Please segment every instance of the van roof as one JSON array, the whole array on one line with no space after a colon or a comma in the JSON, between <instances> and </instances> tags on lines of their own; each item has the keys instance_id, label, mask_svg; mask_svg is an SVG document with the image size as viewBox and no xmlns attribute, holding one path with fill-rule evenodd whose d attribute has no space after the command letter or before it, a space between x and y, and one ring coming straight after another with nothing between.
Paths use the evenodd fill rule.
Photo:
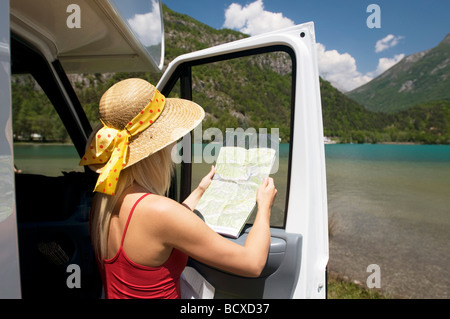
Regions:
<instances>
[{"instance_id":1,"label":"van roof","mask_svg":"<svg viewBox=\"0 0 450 319\"><path fill-rule=\"evenodd\" d=\"M150 0L145 2L133 0L77 0L75 6L71 0L15 0L10 3L10 16L11 32L19 36L39 49L49 61L59 60L67 73L82 73L134 71L161 71L164 60L164 33L161 4L158 0ZM149 38L150 30L152 36L151 43Z\"/></svg>"}]
</instances>

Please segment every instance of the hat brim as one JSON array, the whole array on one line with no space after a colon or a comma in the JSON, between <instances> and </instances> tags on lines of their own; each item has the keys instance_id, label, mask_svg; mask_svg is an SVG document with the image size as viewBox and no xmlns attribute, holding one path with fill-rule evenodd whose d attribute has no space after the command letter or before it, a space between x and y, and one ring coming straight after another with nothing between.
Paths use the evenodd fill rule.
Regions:
<instances>
[{"instance_id":1,"label":"hat brim","mask_svg":"<svg viewBox=\"0 0 450 319\"><path fill-rule=\"evenodd\" d=\"M161 114L154 123L142 132L132 137L129 143L129 157L124 169L153 154L183 137L200 124L204 117L205 113L202 107L192 101L176 98L166 98L166 104ZM105 164L100 165L89 165L90 170L100 173ZM91 134L86 145L89 145L99 129L103 126L99 125Z\"/></svg>"}]
</instances>

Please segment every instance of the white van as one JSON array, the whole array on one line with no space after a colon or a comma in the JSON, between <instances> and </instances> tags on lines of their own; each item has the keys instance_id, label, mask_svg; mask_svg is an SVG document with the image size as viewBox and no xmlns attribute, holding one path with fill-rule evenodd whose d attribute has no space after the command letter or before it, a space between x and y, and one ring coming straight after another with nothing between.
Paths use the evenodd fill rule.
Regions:
<instances>
[{"instance_id":1,"label":"white van","mask_svg":"<svg viewBox=\"0 0 450 319\"><path fill-rule=\"evenodd\" d=\"M92 128L67 74L122 72L161 72L164 62L164 33L161 4L155 0L16 0L0 2L0 176L0 298L100 298L103 291L89 239L89 208L96 176L88 170L77 169L54 176L46 175L46 171L15 173L15 158L13 143L11 81L12 74L30 74L42 89L56 110L71 139L75 153L81 156ZM288 109L288 140L278 152L283 162L274 178L279 192L271 229L271 246L265 269L258 279L250 279L232 275L207 266L191 259L188 265L198 271L214 288L214 298L326 298L326 268L328 260L328 227L326 181L322 118L314 27L312 22L286 29L244 39L180 56L170 63L156 87L166 96L176 93L179 97L194 100L199 88L195 87L197 69L207 65L224 66L230 61L279 52L286 56L291 66ZM202 166L190 161L179 163L171 194L172 198L179 200L188 194ZM128 21L139 13L151 29L153 37L141 32ZM251 222L244 231L236 241L243 244ZM190 149L195 142L195 138L182 140L191 142ZM202 83L214 83L215 79L209 78Z\"/></svg>"}]
</instances>

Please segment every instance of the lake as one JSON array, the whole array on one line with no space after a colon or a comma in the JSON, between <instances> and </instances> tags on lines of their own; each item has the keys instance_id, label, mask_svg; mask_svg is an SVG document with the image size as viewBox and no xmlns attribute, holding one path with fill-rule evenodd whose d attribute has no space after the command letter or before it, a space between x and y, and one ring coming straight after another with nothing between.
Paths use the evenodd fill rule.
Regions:
<instances>
[{"instance_id":1,"label":"lake","mask_svg":"<svg viewBox=\"0 0 450 319\"><path fill-rule=\"evenodd\" d=\"M394 296L409 298L450 298L450 281L448 268L450 264L450 146L414 145L359 145L337 144L325 146L327 178L329 219L331 225L329 270L359 281L365 286L369 274L367 267L372 264L377 264L380 268L381 289ZM24 173L43 173L49 175L60 175L61 171L84 170L78 165L78 157L73 147L65 145L14 145L15 163ZM285 186L277 185L279 192L273 214L277 224L284 207ZM284 179L287 173L286 156L287 145L281 144L280 151L279 171L276 179ZM208 164L192 176L194 180L201 178L208 169ZM36 171L36 167L40 167L40 171Z\"/></svg>"},{"instance_id":2,"label":"lake","mask_svg":"<svg viewBox=\"0 0 450 319\"><path fill-rule=\"evenodd\" d=\"M330 220L334 225L330 239L330 254L329 269L358 280L365 284L368 277L367 266L377 264L380 268L381 289L392 294L412 298L448 298L450 290L449 268L450 262L450 146L412 145L326 145L328 205Z\"/></svg>"}]
</instances>

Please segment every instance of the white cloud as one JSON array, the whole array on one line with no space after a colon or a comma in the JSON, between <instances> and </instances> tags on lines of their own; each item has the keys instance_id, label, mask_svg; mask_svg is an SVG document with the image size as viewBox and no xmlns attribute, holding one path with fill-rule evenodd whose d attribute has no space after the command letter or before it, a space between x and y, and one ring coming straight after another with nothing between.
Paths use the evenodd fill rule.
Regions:
<instances>
[{"instance_id":1,"label":"white cloud","mask_svg":"<svg viewBox=\"0 0 450 319\"><path fill-rule=\"evenodd\" d=\"M243 8L240 4L232 3L225 11L225 21L223 25L224 28L236 29L244 33L251 35L255 35L272 31L278 29L293 26L294 22L288 18L284 17L282 13L275 13L264 10L264 5L262 0L256 0L255 2L248 4Z\"/></svg>"},{"instance_id":2,"label":"white cloud","mask_svg":"<svg viewBox=\"0 0 450 319\"><path fill-rule=\"evenodd\" d=\"M404 38L403 36L394 36L393 34L389 34L384 38L380 40L377 41L375 47L375 52L378 53L386 50L397 45L400 42L398 41Z\"/></svg>"},{"instance_id":3,"label":"white cloud","mask_svg":"<svg viewBox=\"0 0 450 319\"><path fill-rule=\"evenodd\" d=\"M372 79L369 75L364 75L357 71L356 61L350 54L346 53L341 54L336 50L326 50L324 44L317 43L317 54L319 73L324 79L330 82L333 86L342 91L349 91L357 87L366 83Z\"/></svg>"},{"instance_id":4,"label":"white cloud","mask_svg":"<svg viewBox=\"0 0 450 319\"><path fill-rule=\"evenodd\" d=\"M394 58L380 58L378 63L377 70L363 74L357 70L356 60L348 53L341 54L336 50L327 50L323 44L317 42L317 54L319 73L322 78L330 82L336 88L343 92L350 91L368 82L388 69L400 61L404 56L404 54L395 55Z\"/></svg>"},{"instance_id":5,"label":"white cloud","mask_svg":"<svg viewBox=\"0 0 450 319\"><path fill-rule=\"evenodd\" d=\"M155 0L151 0L152 4L152 11L144 14L136 14L131 18L127 20L131 27L138 37L141 42L146 46L150 46L162 43L161 42L161 25L153 22L160 20L160 8L158 2Z\"/></svg>"}]
</instances>

